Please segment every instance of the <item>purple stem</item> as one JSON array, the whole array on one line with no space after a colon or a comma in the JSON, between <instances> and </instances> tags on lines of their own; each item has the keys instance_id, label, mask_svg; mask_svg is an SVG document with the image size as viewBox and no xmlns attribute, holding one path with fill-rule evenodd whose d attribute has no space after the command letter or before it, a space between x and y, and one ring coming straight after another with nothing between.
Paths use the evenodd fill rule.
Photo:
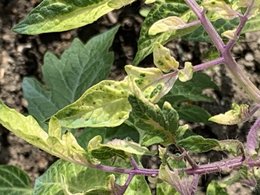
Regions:
<instances>
[{"instance_id":1,"label":"purple stem","mask_svg":"<svg viewBox=\"0 0 260 195\"><path fill-rule=\"evenodd\" d=\"M186 28L195 26L201 24L201 21L200 20L197 20L190 22L184 25L183 24L183 28Z\"/></svg>"},{"instance_id":2,"label":"purple stem","mask_svg":"<svg viewBox=\"0 0 260 195\"><path fill-rule=\"evenodd\" d=\"M258 136L260 128L260 118L258 118L255 122L253 126L251 127L249 132L247 136L246 148L249 153L249 154L253 154L257 151L255 151L258 145Z\"/></svg>"},{"instance_id":3,"label":"purple stem","mask_svg":"<svg viewBox=\"0 0 260 195\"><path fill-rule=\"evenodd\" d=\"M216 65L222 64L224 63L224 59L225 58L222 57L206 62L193 66L193 71L196 72L201 71L205 69L210 68ZM156 80L151 84L153 84L160 81L161 80L167 78L175 77L178 73L177 71L173 71L175 72L171 72L167 74L165 74L161 77Z\"/></svg>"},{"instance_id":4,"label":"purple stem","mask_svg":"<svg viewBox=\"0 0 260 195\"><path fill-rule=\"evenodd\" d=\"M215 45L219 52L221 53L221 52L224 48L225 45L219 34L217 32L212 24L206 16L205 11L199 6L195 0L185 0L186 4L189 5L189 6L196 15L201 22L205 30L208 34L212 41Z\"/></svg>"},{"instance_id":5,"label":"purple stem","mask_svg":"<svg viewBox=\"0 0 260 195\"><path fill-rule=\"evenodd\" d=\"M123 186L120 186L118 192L117 190L117 195L123 195L127 189L129 185L133 178L134 178L135 174L129 174L128 178L127 179L127 180Z\"/></svg>"},{"instance_id":6,"label":"purple stem","mask_svg":"<svg viewBox=\"0 0 260 195\"><path fill-rule=\"evenodd\" d=\"M158 173L158 169L149 169L143 168L133 169L129 169L117 167L114 167L100 164L98 165L90 165L91 168L93 168L101 170L107 172L117 173L126 174L142 175L149 176L156 176Z\"/></svg>"},{"instance_id":7,"label":"purple stem","mask_svg":"<svg viewBox=\"0 0 260 195\"><path fill-rule=\"evenodd\" d=\"M239 67L234 59L231 54L230 51L226 50L223 52L223 56L225 60L225 64L226 64L229 70L233 75L239 85L240 86L241 86L252 100L257 103L260 103L260 92L258 88L251 82L244 71Z\"/></svg>"},{"instance_id":8,"label":"purple stem","mask_svg":"<svg viewBox=\"0 0 260 195\"><path fill-rule=\"evenodd\" d=\"M212 24L206 16L205 11L199 6L195 0L184 0L187 4L193 11L201 22L202 25L219 52L224 59L224 63L225 63L237 82L247 93L250 97L252 99L257 103L260 103L260 92L258 88L252 83L246 75L244 71L240 68L232 56L231 52L227 46L231 47L234 43L229 41L229 45L226 46L218 33ZM249 6L243 17L246 21L243 20L241 21L237 31L238 35L240 34L247 20L247 17L251 10L252 6Z\"/></svg>"},{"instance_id":9,"label":"purple stem","mask_svg":"<svg viewBox=\"0 0 260 195\"><path fill-rule=\"evenodd\" d=\"M221 57L216 59L200 64L196 65L193 67L194 72L201 71L208 68L212 67L216 65L222 64L224 63L224 59L225 58Z\"/></svg>"},{"instance_id":10,"label":"purple stem","mask_svg":"<svg viewBox=\"0 0 260 195\"><path fill-rule=\"evenodd\" d=\"M245 15L240 16L240 22L235 33L234 39L230 39L226 46L226 49L230 51L233 47L235 44L237 39L240 35L242 31L242 30L246 23L248 19L248 15L250 14L250 10L251 10L254 4L254 1L256 0L252 0L252 1L248 7L245 13L243 14Z\"/></svg>"},{"instance_id":11,"label":"purple stem","mask_svg":"<svg viewBox=\"0 0 260 195\"><path fill-rule=\"evenodd\" d=\"M225 171L241 167L242 166L246 165L250 167L260 167L260 159L259 157L255 159L246 159L245 161L244 157L241 156L230 159L223 160L207 164L200 165L195 169L191 167L192 168L178 169L175 170L179 171L184 171L189 175L193 175L197 174L200 175L217 172ZM90 167L94 168L107 172L119 173L124 174L135 175L154 176L158 175L159 171L158 169L145 169L147 168L130 169L122 168L109 166L99 164L101 165L93 165Z\"/></svg>"},{"instance_id":12,"label":"purple stem","mask_svg":"<svg viewBox=\"0 0 260 195\"><path fill-rule=\"evenodd\" d=\"M240 156L241 157L238 157L226 160L216 162L208 164L202 165L200 165L198 169L194 169L190 168L189 169L185 169L185 172L190 175L199 174L205 174L217 172L232 170L240 167L244 165L248 165L250 167L255 167L255 166L259 167L260 165L260 159L252 160L253 159L244 160L244 158Z\"/></svg>"},{"instance_id":13,"label":"purple stem","mask_svg":"<svg viewBox=\"0 0 260 195\"><path fill-rule=\"evenodd\" d=\"M131 157L130 161L131 165L135 168L133 169L138 169L139 168L137 163L134 158L135 157Z\"/></svg>"},{"instance_id":14,"label":"purple stem","mask_svg":"<svg viewBox=\"0 0 260 195\"><path fill-rule=\"evenodd\" d=\"M248 112L244 121L248 121L260 108L260 104L256 104L252 106L251 106Z\"/></svg>"},{"instance_id":15,"label":"purple stem","mask_svg":"<svg viewBox=\"0 0 260 195\"><path fill-rule=\"evenodd\" d=\"M184 154L184 158L185 158L193 169L197 169L198 167L197 163L193 160L189 154L184 148L180 147L178 147L179 151Z\"/></svg>"}]
</instances>

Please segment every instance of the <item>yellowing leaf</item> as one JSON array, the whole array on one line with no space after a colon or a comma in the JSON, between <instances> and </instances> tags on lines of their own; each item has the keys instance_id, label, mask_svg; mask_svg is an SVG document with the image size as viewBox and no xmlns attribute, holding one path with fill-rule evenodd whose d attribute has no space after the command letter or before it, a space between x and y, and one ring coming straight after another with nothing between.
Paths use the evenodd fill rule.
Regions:
<instances>
[{"instance_id":1,"label":"yellowing leaf","mask_svg":"<svg viewBox=\"0 0 260 195\"><path fill-rule=\"evenodd\" d=\"M115 139L113 140L101 145L104 147L112 148L112 149L124 151L127 154L134 154L138 155L151 154L151 153L147 148L140 145L132 141L123 140L117 139Z\"/></svg>"},{"instance_id":2,"label":"yellowing leaf","mask_svg":"<svg viewBox=\"0 0 260 195\"><path fill-rule=\"evenodd\" d=\"M179 126L177 130L176 131L177 139L182 139L184 135L189 129L190 128L188 124L183 125Z\"/></svg>"},{"instance_id":3,"label":"yellowing leaf","mask_svg":"<svg viewBox=\"0 0 260 195\"><path fill-rule=\"evenodd\" d=\"M49 120L49 125L48 132L49 136L55 137L59 139L60 137L61 139L62 134L61 136L62 131L61 133L61 127L59 122L57 118L55 117L51 117L50 122Z\"/></svg>"},{"instance_id":4,"label":"yellowing leaf","mask_svg":"<svg viewBox=\"0 0 260 195\"><path fill-rule=\"evenodd\" d=\"M87 151L80 147L75 138L70 132L64 133L66 134L61 135L61 130L60 126L58 122L55 118L51 119L49 131L50 133L48 134L41 128L35 119L31 116L26 117L14 110L9 108L0 101L0 124L21 138L33 145L55 156L68 161L75 163L84 165L88 165L90 161L89 160Z\"/></svg>"},{"instance_id":5,"label":"yellowing leaf","mask_svg":"<svg viewBox=\"0 0 260 195\"><path fill-rule=\"evenodd\" d=\"M154 48L153 53L153 59L155 66L164 72L167 72L178 69L179 65L179 63L175 58L171 56L170 50L159 43L157 43Z\"/></svg>"},{"instance_id":6,"label":"yellowing leaf","mask_svg":"<svg viewBox=\"0 0 260 195\"><path fill-rule=\"evenodd\" d=\"M254 4L251 11L250 12L248 17L251 18L256 16L259 15L260 7L260 1L258 0L254 0Z\"/></svg>"},{"instance_id":7,"label":"yellowing leaf","mask_svg":"<svg viewBox=\"0 0 260 195\"><path fill-rule=\"evenodd\" d=\"M229 20L238 17L238 15L236 11L232 9L233 8L229 5L223 0L204 0L202 4L204 8L205 8L210 11L213 12L213 16L211 18L214 20L221 18Z\"/></svg>"},{"instance_id":8,"label":"yellowing leaf","mask_svg":"<svg viewBox=\"0 0 260 195\"><path fill-rule=\"evenodd\" d=\"M141 28L140 35L138 42L138 50L134 60L133 63L135 65L139 64L143 59L151 53L153 52L154 44L158 42L162 44L164 44L178 37L184 36L184 35L189 33L199 27L198 26L198 25L179 30L169 31L152 36L148 33L151 26L156 22L161 19L171 16L176 16L180 17L184 20L186 21L190 21L192 19L187 17L186 13L191 11L187 5L186 5L184 1L177 1L163 2L163 0L162 1L162 2L155 3L147 16L144 21Z\"/></svg>"},{"instance_id":9,"label":"yellowing leaf","mask_svg":"<svg viewBox=\"0 0 260 195\"><path fill-rule=\"evenodd\" d=\"M218 151L225 151L232 154L237 156L243 154L244 152L243 142L242 144L240 141L236 140L228 139L230 140L222 140L218 141L219 143L219 145L217 147L213 148L213 150Z\"/></svg>"},{"instance_id":10,"label":"yellowing leaf","mask_svg":"<svg viewBox=\"0 0 260 195\"><path fill-rule=\"evenodd\" d=\"M185 28L186 24L187 23L180 18L181 17L173 16L169 16L171 17L164 18L160 20L159 20L153 24L150 28L148 32L149 35L156 35L156 34L172 30L176 30Z\"/></svg>"},{"instance_id":11,"label":"yellowing leaf","mask_svg":"<svg viewBox=\"0 0 260 195\"><path fill-rule=\"evenodd\" d=\"M125 158L130 156L133 154L138 155L142 155L147 154L145 155L150 155L152 154L147 148L140 145L134 142L125 140L117 139L115 139L106 143L102 143L102 137L99 135L92 138L89 142L88 147L88 151L93 157L101 160L103 159L107 159L111 158L115 156L120 156L118 157Z\"/></svg>"},{"instance_id":12,"label":"yellowing leaf","mask_svg":"<svg viewBox=\"0 0 260 195\"><path fill-rule=\"evenodd\" d=\"M180 70L178 74L179 79L180 81L185 82L191 80L193 76L193 67L191 63L189 62L185 62L184 69Z\"/></svg>"},{"instance_id":13,"label":"yellowing leaf","mask_svg":"<svg viewBox=\"0 0 260 195\"><path fill-rule=\"evenodd\" d=\"M19 33L26 34L37 34L51 32L56 32L68 30L83 26L91 23L95 21L102 16L108 13L125 5L132 3L134 0L78 0L43 0L40 4L29 13L28 16L13 28L14 31Z\"/></svg>"},{"instance_id":14,"label":"yellowing leaf","mask_svg":"<svg viewBox=\"0 0 260 195\"><path fill-rule=\"evenodd\" d=\"M246 119L248 112L248 105L244 104L239 105L234 103L232 105L232 109L228 111L223 114L219 114L212 117L208 120L219 124L228 125L234 125L242 122Z\"/></svg>"},{"instance_id":15,"label":"yellowing leaf","mask_svg":"<svg viewBox=\"0 0 260 195\"><path fill-rule=\"evenodd\" d=\"M118 9L122 7L135 1L136 0L111 0L108 2L108 6L115 9Z\"/></svg>"},{"instance_id":16,"label":"yellowing leaf","mask_svg":"<svg viewBox=\"0 0 260 195\"><path fill-rule=\"evenodd\" d=\"M127 80L128 80L129 88L132 93L133 94L144 101L144 99L146 99L152 102L157 102L161 99L160 98L167 94L172 87L175 82L178 76L169 74L170 75L164 75L159 68L141 68L130 65L126 65L125 69L128 75Z\"/></svg>"},{"instance_id":17,"label":"yellowing leaf","mask_svg":"<svg viewBox=\"0 0 260 195\"><path fill-rule=\"evenodd\" d=\"M258 0L241 0L236 4L240 7L242 7L246 8L250 6L251 6L252 2L253 4L251 10L248 16L248 18L251 18L258 15L260 8L260 1Z\"/></svg>"},{"instance_id":18,"label":"yellowing leaf","mask_svg":"<svg viewBox=\"0 0 260 195\"><path fill-rule=\"evenodd\" d=\"M36 143L38 147L44 150L47 148L46 141L48 137L48 134L41 128L37 122L32 116L28 116L26 117L19 113L13 109L11 109L5 105L5 104L0 101L0 124L4 126L6 128L11 131L16 135L24 139L26 138L26 141L32 144Z\"/></svg>"},{"instance_id":19,"label":"yellowing leaf","mask_svg":"<svg viewBox=\"0 0 260 195\"><path fill-rule=\"evenodd\" d=\"M145 0L145 4L150 4L156 2L156 0Z\"/></svg>"},{"instance_id":20,"label":"yellowing leaf","mask_svg":"<svg viewBox=\"0 0 260 195\"><path fill-rule=\"evenodd\" d=\"M235 35L236 29L232 29L234 30L228 30L222 33L222 36L229 38L227 39L232 39L232 40L236 38Z\"/></svg>"},{"instance_id":21,"label":"yellowing leaf","mask_svg":"<svg viewBox=\"0 0 260 195\"><path fill-rule=\"evenodd\" d=\"M61 126L70 128L91 127L112 127L117 126L123 123L128 117L131 107L127 99L129 94L127 85L126 81L119 81L105 80L90 88L75 102L67 106L63 109L57 112L54 116L61 122Z\"/></svg>"}]
</instances>

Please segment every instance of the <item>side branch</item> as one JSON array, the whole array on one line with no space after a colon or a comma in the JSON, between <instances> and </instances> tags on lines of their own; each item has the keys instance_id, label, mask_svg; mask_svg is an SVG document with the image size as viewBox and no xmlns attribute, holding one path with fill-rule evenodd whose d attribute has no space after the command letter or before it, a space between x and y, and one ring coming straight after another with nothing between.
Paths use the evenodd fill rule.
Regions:
<instances>
[{"instance_id":1,"label":"side branch","mask_svg":"<svg viewBox=\"0 0 260 195\"><path fill-rule=\"evenodd\" d=\"M195 0L184 0L187 4L193 11L201 22L202 25L212 41L221 55L224 59L224 63L228 68L233 75L234 76L234 80L244 89L249 96L254 102L259 104L260 102L260 91L250 80L246 75L246 73L239 67L237 63L232 56L230 50L236 42L236 37L234 40L230 40L226 46L223 41L212 24L207 17L204 10L201 8ZM236 32L236 36L237 38L240 34L244 26L248 19L248 15L249 15L251 10L254 3L254 0L252 0L251 4L247 9L244 15L240 16L241 20Z\"/></svg>"},{"instance_id":2,"label":"side branch","mask_svg":"<svg viewBox=\"0 0 260 195\"><path fill-rule=\"evenodd\" d=\"M223 50L225 46L224 42L223 41L218 33L212 24L206 16L205 11L198 5L196 1L192 0L185 0L186 3L192 10L196 15L201 22L202 25L207 33L219 52L221 53Z\"/></svg>"},{"instance_id":3,"label":"side branch","mask_svg":"<svg viewBox=\"0 0 260 195\"><path fill-rule=\"evenodd\" d=\"M205 70L205 69L210 68L216 65L223 64L224 64L224 58L222 57L206 62L204 62L204 63L193 66L194 73L195 72Z\"/></svg>"},{"instance_id":4,"label":"side branch","mask_svg":"<svg viewBox=\"0 0 260 195\"><path fill-rule=\"evenodd\" d=\"M252 0L246 11L243 15L239 16L240 18L240 22L238 26L234 35L234 38L229 40L229 41L226 46L226 49L230 51L233 47L241 33L248 19L248 17L253 6L255 2L255 0Z\"/></svg>"}]
</instances>

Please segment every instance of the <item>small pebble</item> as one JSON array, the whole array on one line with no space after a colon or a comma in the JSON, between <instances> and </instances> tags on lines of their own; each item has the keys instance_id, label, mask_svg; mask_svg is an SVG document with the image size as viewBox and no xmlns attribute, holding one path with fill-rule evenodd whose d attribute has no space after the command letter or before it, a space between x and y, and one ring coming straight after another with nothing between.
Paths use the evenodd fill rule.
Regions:
<instances>
[{"instance_id":1,"label":"small pebble","mask_svg":"<svg viewBox=\"0 0 260 195\"><path fill-rule=\"evenodd\" d=\"M258 50L256 50L254 54L255 58L254 60L259 63L260 63L260 51Z\"/></svg>"},{"instance_id":2,"label":"small pebble","mask_svg":"<svg viewBox=\"0 0 260 195\"><path fill-rule=\"evenodd\" d=\"M4 78L5 70L4 68L0 68L0 80Z\"/></svg>"},{"instance_id":3,"label":"small pebble","mask_svg":"<svg viewBox=\"0 0 260 195\"><path fill-rule=\"evenodd\" d=\"M252 53L247 53L245 56L245 60L250 62L254 60L254 57Z\"/></svg>"},{"instance_id":4,"label":"small pebble","mask_svg":"<svg viewBox=\"0 0 260 195\"><path fill-rule=\"evenodd\" d=\"M257 41L258 45L260 45L260 37Z\"/></svg>"}]
</instances>

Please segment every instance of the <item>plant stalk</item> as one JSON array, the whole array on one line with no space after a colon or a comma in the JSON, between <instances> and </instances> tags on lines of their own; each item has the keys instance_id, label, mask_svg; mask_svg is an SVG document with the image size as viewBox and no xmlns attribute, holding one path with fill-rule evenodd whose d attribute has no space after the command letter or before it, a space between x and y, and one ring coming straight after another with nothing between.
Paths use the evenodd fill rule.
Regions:
<instances>
[{"instance_id":1,"label":"plant stalk","mask_svg":"<svg viewBox=\"0 0 260 195\"><path fill-rule=\"evenodd\" d=\"M230 51L226 50L223 54L224 60L229 70L233 75L238 85L241 86L250 98L251 99L256 103L260 103L260 92L258 88L254 85L246 75L246 74L238 65L232 56Z\"/></svg>"},{"instance_id":2,"label":"plant stalk","mask_svg":"<svg viewBox=\"0 0 260 195\"><path fill-rule=\"evenodd\" d=\"M195 66L193 66L193 70L194 72L201 71L205 69L210 68L216 65L223 64L224 64L224 59L223 57L219 57L219 58L206 62L205 62L201 64L199 64Z\"/></svg>"},{"instance_id":3,"label":"plant stalk","mask_svg":"<svg viewBox=\"0 0 260 195\"><path fill-rule=\"evenodd\" d=\"M229 41L229 42L226 46L223 41L212 24L207 17L204 10L199 6L195 0L184 0L187 4L193 11L201 22L202 25L219 52L224 59L224 62L232 74L233 74L234 78L238 84L242 87L252 100L257 103L260 103L260 92L258 88L254 85L246 75L246 73L239 67L237 63L232 56L230 50L236 42L233 40ZM237 36L239 36L247 20L247 14L249 14L252 7L252 5L247 8L247 10L244 16L242 16L242 19L238 28L236 32ZM253 5L254 1L252 1Z\"/></svg>"},{"instance_id":4,"label":"plant stalk","mask_svg":"<svg viewBox=\"0 0 260 195\"><path fill-rule=\"evenodd\" d=\"M176 171L183 171L187 173L189 175L194 175L196 174L201 175L218 172L227 171L238 168L242 166L246 165L250 167L260 167L260 158L254 159L244 159L244 157L240 156L239 157L235 157L231 159L227 159L207 164L200 165L195 169L191 167L191 168L180 169L176 169ZM107 172L126 174L150 176L154 176L158 175L159 171L158 169L145 169L147 168L130 169L115 167L100 164L98 165L92 165L91 168L99 169L100 170Z\"/></svg>"}]
</instances>

